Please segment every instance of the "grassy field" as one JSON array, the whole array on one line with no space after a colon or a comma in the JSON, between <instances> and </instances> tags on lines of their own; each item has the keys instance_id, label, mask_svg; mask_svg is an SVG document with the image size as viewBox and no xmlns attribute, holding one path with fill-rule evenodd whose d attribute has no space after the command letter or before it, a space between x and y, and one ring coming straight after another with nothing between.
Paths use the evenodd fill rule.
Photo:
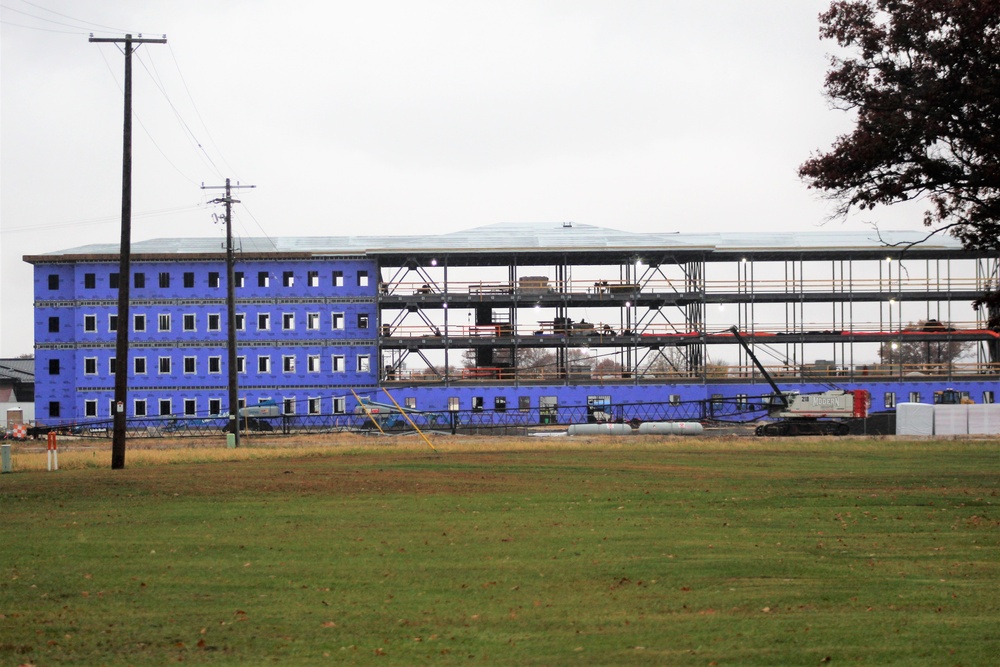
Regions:
<instances>
[{"instance_id":1,"label":"grassy field","mask_svg":"<svg viewBox=\"0 0 1000 667\"><path fill-rule=\"evenodd\" d=\"M213 446L129 449L126 470L110 471L107 447L61 451L59 472L45 473L44 452L15 451L15 472L0 478L0 665L234 664L354 664L725 665L993 665L1000 654L1000 483L1000 445L995 441L765 440L436 439L437 453L421 442L342 437L330 440L260 442L235 451Z\"/></svg>"}]
</instances>

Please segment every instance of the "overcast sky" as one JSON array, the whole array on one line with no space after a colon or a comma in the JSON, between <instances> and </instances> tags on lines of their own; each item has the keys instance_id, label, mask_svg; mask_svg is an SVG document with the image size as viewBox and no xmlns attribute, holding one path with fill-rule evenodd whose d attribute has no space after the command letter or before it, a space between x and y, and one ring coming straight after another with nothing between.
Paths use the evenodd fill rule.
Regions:
<instances>
[{"instance_id":1,"label":"overcast sky","mask_svg":"<svg viewBox=\"0 0 1000 667\"><path fill-rule=\"evenodd\" d=\"M797 165L850 128L850 116L831 109L821 90L832 44L819 41L817 17L829 0L398 1L156 0L2 0L2 59L0 69L0 230L2 234L0 357L32 352L32 269L21 257L89 244L118 242L120 229L124 57L116 45L88 43L89 32L99 37L167 36L167 45L143 45L134 58L133 240L180 236L223 236L202 182L218 186L228 177L258 188L239 193L235 231L243 236L441 233L505 221L571 221L631 231L787 231L836 228L920 229L919 210L895 208L826 224L832 206L796 178Z\"/></svg>"}]
</instances>

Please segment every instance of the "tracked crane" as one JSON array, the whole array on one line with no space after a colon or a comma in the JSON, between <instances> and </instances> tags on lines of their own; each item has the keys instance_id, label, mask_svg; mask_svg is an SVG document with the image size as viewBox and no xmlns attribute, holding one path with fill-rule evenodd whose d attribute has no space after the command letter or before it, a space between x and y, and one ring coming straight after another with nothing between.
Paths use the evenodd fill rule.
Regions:
<instances>
[{"instance_id":1,"label":"tracked crane","mask_svg":"<svg viewBox=\"0 0 1000 667\"><path fill-rule=\"evenodd\" d=\"M864 389L846 390L830 390L820 393L804 394L794 391L782 391L759 360L735 325L729 330L746 352L758 370L771 386L773 392L767 407L769 416L777 421L759 425L754 433L759 436L835 435L845 435L850 431L846 419L867 417L870 400L870 393Z\"/></svg>"}]
</instances>

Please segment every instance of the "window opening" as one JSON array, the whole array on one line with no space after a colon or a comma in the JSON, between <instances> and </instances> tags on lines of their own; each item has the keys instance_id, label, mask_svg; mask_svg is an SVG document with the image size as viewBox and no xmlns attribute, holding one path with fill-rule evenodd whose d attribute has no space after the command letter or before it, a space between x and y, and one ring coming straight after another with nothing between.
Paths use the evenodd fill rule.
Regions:
<instances>
[{"instance_id":1,"label":"window opening","mask_svg":"<svg viewBox=\"0 0 1000 667\"><path fill-rule=\"evenodd\" d=\"M539 416L541 424L553 424L558 423L558 398L555 396L541 396L539 399Z\"/></svg>"},{"instance_id":2,"label":"window opening","mask_svg":"<svg viewBox=\"0 0 1000 667\"><path fill-rule=\"evenodd\" d=\"M609 422L611 419L611 397L608 395L593 395L587 397L587 412L588 422L593 423L598 423Z\"/></svg>"},{"instance_id":3,"label":"window opening","mask_svg":"<svg viewBox=\"0 0 1000 667\"><path fill-rule=\"evenodd\" d=\"M370 372L370 355L364 354L366 355L357 355L357 372L361 373L365 373Z\"/></svg>"}]
</instances>

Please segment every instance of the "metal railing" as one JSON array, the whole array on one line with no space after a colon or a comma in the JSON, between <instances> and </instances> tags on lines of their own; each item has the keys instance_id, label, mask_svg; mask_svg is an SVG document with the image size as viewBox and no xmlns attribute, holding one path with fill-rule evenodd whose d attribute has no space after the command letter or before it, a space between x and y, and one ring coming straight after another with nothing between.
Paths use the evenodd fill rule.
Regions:
<instances>
[{"instance_id":1,"label":"metal railing","mask_svg":"<svg viewBox=\"0 0 1000 667\"><path fill-rule=\"evenodd\" d=\"M648 294L672 294L698 292L709 294L838 293L884 292L889 293L946 292L985 292L996 288L992 281L973 277L884 277L841 279L805 279L705 280L699 289L682 279L651 279L638 282L618 279L596 280L530 280L526 278L515 281L451 281L446 284L431 284L420 282L406 282L382 283L381 290L382 295L427 295L444 293L477 297L505 295L527 297L551 294L630 295L639 293Z\"/></svg>"},{"instance_id":2,"label":"metal railing","mask_svg":"<svg viewBox=\"0 0 1000 667\"><path fill-rule=\"evenodd\" d=\"M665 336L680 339L696 338L702 336L711 339L733 339L728 331L704 332L688 331L668 322L641 323L630 329L618 322L568 322L556 324L550 320L517 325L505 324L432 326L424 323L391 326L382 325L382 338L424 338L437 337L460 338L500 338L517 336L549 337L566 335L596 337L610 341L622 336ZM898 336L904 339L948 335L959 341L966 337L999 337L997 332L982 328L982 323L974 321L959 321L951 323L947 330L928 330L889 328L877 322L867 321L854 321L847 330L842 323L813 321L795 323L792 329L786 322L753 322L753 329L745 334L766 338L785 335L808 334L823 334L843 336L864 335Z\"/></svg>"},{"instance_id":3,"label":"metal railing","mask_svg":"<svg viewBox=\"0 0 1000 667\"><path fill-rule=\"evenodd\" d=\"M760 373L751 365L733 365L710 363L700 370L671 369L609 370L592 369L584 365L575 364L566 371L551 366L522 368L490 367L453 368L447 373L441 370L440 374L430 370L395 370L382 381L389 385L415 385L441 383L494 384L570 383L575 384L675 383L714 381L729 382L764 382ZM874 363L846 365L778 364L764 366L775 380L801 382L817 381L842 382L846 381L857 382L885 380L956 379L1000 379L1000 363L970 361L947 363L908 363L902 364Z\"/></svg>"}]
</instances>

